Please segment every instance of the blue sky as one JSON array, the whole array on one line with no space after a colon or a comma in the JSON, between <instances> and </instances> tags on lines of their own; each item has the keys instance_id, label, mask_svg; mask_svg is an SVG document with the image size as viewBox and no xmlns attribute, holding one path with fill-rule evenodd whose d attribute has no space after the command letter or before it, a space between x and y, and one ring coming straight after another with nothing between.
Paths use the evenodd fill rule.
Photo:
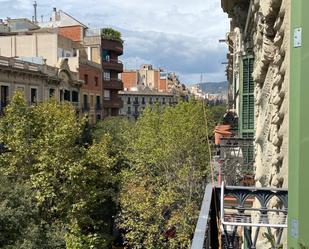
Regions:
<instances>
[{"instance_id":1,"label":"blue sky","mask_svg":"<svg viewBox=\"0 0 309 249\"><path fill-rule=\"evenodd\" d=\"M225 66L220 63L226 61L226 45L217 43L219 39L225 38L228 27L228 18L222 11L220 6L221 0L156 0L152 1L140 0L37 0L39 17L43 15L45 20L49 18L53 7L64 10L87 25L94 28L101 27L110 27L118 29L122 32L125 43L125 52L121 59L123 60L127 69L133 69L144 63L150 63L157 67L162 67L168 70L177 72L180 76L183 83L198 83L202 72L204 81L220 81L225 80ZM24 17L31 18L33 11L33 0L0 0L1 7L0 12L0 18L13 17Z\"/></svg>"}]
</instances>

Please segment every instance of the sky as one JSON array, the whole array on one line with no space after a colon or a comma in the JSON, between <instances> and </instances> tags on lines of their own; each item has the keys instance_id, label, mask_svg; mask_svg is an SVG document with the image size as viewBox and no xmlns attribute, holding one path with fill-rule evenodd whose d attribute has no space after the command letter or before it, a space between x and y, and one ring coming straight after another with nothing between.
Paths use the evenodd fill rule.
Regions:
<instances>
[{"instance_id":1,"label":"sky","mask_svg":"<svg viewBox=\"0 0 309 249\"><path fill-rule=\"evenodd\" d=\"M179 75L182 82L186 84L200 83L202 74L202 81L226 81L225 66L221 63L226 61L227 45L219 43L219 39L224 39L228 31L229 23L227 15L222 12L220 0L120 0L37 0L39 20L42 14L45 20L49 19L53 7L65 11L91 28L108 27L115 28L122 32L122 36L124 40L124 54L121 58L125 65L125 69L134 69L145 63L150 64L157 68L163 68L169 72L175 72ZM4 19L8 17L14 18L19 17L25 17L30 19L33 15L33 0L0 0L0 18Z\"/></svg>"}]
</instances>

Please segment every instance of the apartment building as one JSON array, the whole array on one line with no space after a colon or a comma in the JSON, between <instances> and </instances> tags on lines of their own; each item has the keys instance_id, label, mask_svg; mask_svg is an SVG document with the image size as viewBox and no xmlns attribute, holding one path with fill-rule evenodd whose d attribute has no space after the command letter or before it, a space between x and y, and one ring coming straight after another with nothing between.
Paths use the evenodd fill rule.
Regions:
<instances>
[{"instance_id":1,"label":"apartment building","mask_svg":"<svg viewBox=\"0 0 309 249\"><path fill-rule=\"evenodd\" d=\"M81 100L82 108L83 112L88 114L89 121L93 124L98 121L102 119L103 115L102 96L102 72L101 65L84 59L80 59L79 67L78 71L80 80L82 79L84 83L81 88Z\"/></svg>"},{"instance_id":2,"label":"apartment building","mask_svg":"<svg viewBox=\"0 0 309 249\"><path fill-rule=\"evenodd\" d=\"M120 110L123 106L123 102L119 96L119 91L123 90L123 83L119 76L119 74L123 72L123 63L119 60L119 56L123 55L123 42L120 33L114 30L110 29L96 29L92 30L90 29L86 31L83 45L86 49L86 52L89 60L96 62L101 64L103 73L102 83L103 99L103 117L118 116Z\"/></svg>"},{"instance_id":3,"label":"apartment building","mask_svg":"<svg viewBox=\"0 0 309 249\"><path fill-rule=\"evenodd\" d=\"M170 106L175 103L174 99L174 95L166 92L160 92L152 90L148 87L142 86L132 87L129 91L120 91L119 94L124 104L120 111L120 115L128 117L129 119L136 120L142 114L143 110L147 107L151 107L157 103L160 107Z\"/></svg>"},{"instance_id":4,"label":"apartment building","mask_svg":"<svg viewBox=\"0 0 309 249\"><path fill-rule=\"evenodd\" d=\"M102 117L119 116L119 110L123 104L118 95L118 91L123 89L123 84L118 75L123 71L123 63L117 58L123 54L123 42L120 33L111 29L89 29L88 27L77 20L64 11L55 9L54 7L51 19L50 21L41 23L39 25L44 28L57 28L57 33L79 43L83 46L79 51L81 56L92 62L101 65L101 76L96 91L101 84L101 97L100 95L101 102L96 102L96 106L102 109ZM83 73L80 75L87 80L90 75ZM82 88L85 90L91 91L87 84ZM99 101L99 96L96 96L96 101ZM93 96L98 94L93 92ZM101 107L101 103L103 104L103 110ZM91 103L91 94L89 97ZM95 80L98 76L94 76ZM99 114L95 115L99 118ZM86 101L86 96L84 100Z\"/></svg>"},{"instance_id":5,"label":"apartment building","mask_svg":"<svg viewBox=\"0 0 309 249\"><path fill-rule=\"evenodd\" d=\"M160 82L160 70L158 69L154 69L152 65L148 64L142 64L139 70L128 70L123 72L121 76L122 79L124 84L124 88L126 89L130 89L131 87L140 86L144 86L157 91L159 90Z\"/></svg>"},{"instance_id":6,"label":"apartment building","mask_svg":"<svg viewBox=\"0 0 309 249\"><path fill-rule=\"evenodd\" d=\"M25 31L30 21L26 21L26 26L23 19L18 19L19 23L18 27L23 27L23 30L16 30L16 32L12 32L11 27L8 32L0 36L0 48L3 52L2 54L8 57L18 57L27 61L31 61L44 60L46 64L55 67L59 67L63 59L67 59L71 71L78 72L79 80L85 81L81 89L82 103L83 107L82 110L89 118L90 123L94 123L98 120L102 119L103 114L102 107L103 92L102 91L102 69L100 64L91 61L87 59L87 55L84 48L81 43L84 37L86 26L76 20L65 12L54 9L52 16L49 22L36 24L31 30Z\"/></svg>"},{"instance_id":7,"label":"apartment building","mask_svg":"<svg viewBox=\"0 0 309 249\"><path fill-rule=\"evenodd\" d=\"M144 64L137 70L125 70L121 75L122 80L124 84L124 89L127 90L131 89L133 87L139 86L143 86L148 88L154 91L170 93L174 94L174 99L178 99L175 101L178 102L181 100L187 100L189 92L185 85L181 84L181 83L177 74L172 72L170 74L162 69L154 69L152 65L148 64Z\"/></svg>"},{"instance_id":8,"label":"apartment building","mask_svg":"<svg viewBox=\"0 0 309 249\"><path fill-rule=\"evenodd\" d=\"M59 68L49 66L43 63L42 64L38 64L27 62L17 59L0 56L0 108L1 114L7 105L12 97L15 91L21 91L24 93L25 99L29 105L33 105L51 98L52 97L56 98L59 102L66 101L70 102L75 106L77 114L80 114L81 109L80 100L80 89L83 83L79 78L77 73L70 71L67 60L64 59L61 63Z\"/></svg>"},{"instance_id":9,"label":"apartment building","mask_svg":"<svg viewBox=\"0 0 309 249\"><path fill-rule=\"evenodd\" d=\"M290 78L289 74L290 32L290 9L291 1L283 0L269 1L221 0L221 6L231 19L231 27L226 40L229 46L227 74L230 87L230 107L235 113L238 118L238 137L242 139L254 138L254 150L250 153L253 158L255 183L257 187L268 187L283 188L288 186L288 148L289 96ZM260 236L255 248L270 248L266 239ZM286 233L276 233L275 239L286 241ZM272 206L281 205L279 201L273 200ZM275 218L274 223L279 222Z\"/></svg>"}]
</instances>

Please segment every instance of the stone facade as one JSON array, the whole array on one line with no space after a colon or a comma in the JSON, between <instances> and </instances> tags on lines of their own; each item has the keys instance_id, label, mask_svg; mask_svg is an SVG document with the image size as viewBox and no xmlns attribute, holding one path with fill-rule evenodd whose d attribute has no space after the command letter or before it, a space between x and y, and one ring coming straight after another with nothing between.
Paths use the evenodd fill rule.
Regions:
<instances>
[{"instance_id":1,"label":"stone facade","mask_svg":"<svg viewBox=\"0 0 309 249\"><path fill-rule=\"evenodd\" d=\"M174 95L169 93L160 92L152 90L150 88L142 86L137 87L133 88L129 91L120 91L119 94L124 104L120 111L120 115L128 117L129 119L136 120L142 113L145 108L153 106L155 103L162 107L175 104Z\"/></svg>"},{"instance_id":2,"label":"stone facade","mask_svg":"<svg viewBox=\"0 0 309 249\"><path fill-rule=\"evenodd\" d=\"M255 183L257 187L263 187L288 188L288 133L289 111L289 83L290 39L290 0L253 0L249 1L241 0L222 0L222 7L224 11L228 13L231 20L231 31L228 36L227 40L230 46L229 63L227 70L231 90L232 100L230 107L237 115L240 121L245 118L243 110L244 104L242 92L246 79L244 75L244 58L252 58L253 62L253 67L249 68L250 74L255 86L253 94L254 98L254 130L255 148L254 155ZM257 248L269 248L266 238L260 237L258 240ZM270 202L269 208L273 208L281 204L275 199ZM281 240L286 242L286 233ZM242 123L239 121L239 128L242 129ZM276 222L275 214L271 219ZM268 231L263 229L262 233ZM257 208L257 203L253 205Z\"/></svg>"},{"instance_id":3,"label":"stone facade","mask_svg":"<svg viewBox=\"0 0 309 249\"><path fill-rule=\"evenodd\" d=\"M287 183L288 117L289 62L290 18L290 0L252 0L249 5L249 1L228 1L222 0L223 9L228 13L231 20L231 31L228 36L229 45L233 47L230 55L232 58L228 67L230 84L233 89L233 107L241 120L243 113L240 112L241 98L238 94L245 79L243 75L244 67L242 62L244 57L250 57L254 58L253 70L250 74L255 84L254 96L255 102L254 106L255 112L254 123L255 151L256 185L259 187L287 187ZM234 15L236 10L242 15Z\"/></svg>"},{"instance_id":4,"label":"stone facade","mask_svg":"<svg viewBox=\"0 0 309 249\"><path fill-rule=\"evenodd\" d=\"M288 187L288 114L289 96L288 92L289 86L289 55L290 33L290 0L278 0L276 1L255 1L252 7L252 13L255 25L253 33L255 60L255 65L253 75L256 85L256 89L255 93L256 97L256 134L255 138L256 142L256 156L255 160L256 168L256 186Z\"/></svg>"},{"instance_id":5,"label":"stone facade","mask_svg":"<svg viewBox=\"0 0 309 249\"><path fill-rule=\"evenodd\" d=\"M70 71L67 61L63 60L59 68L51 67L47 65L41 65L22 61L10 58L0 56L0 109L1 113L7 105L12 97L15 91L20 91L24 93L25 99L29 105L31 105L48 100L52 97L54 97L59 101L67 101L72 103L76 108L77 113L80 113L80 88L83 82L79 81L77 73Z\"/></svg>"}]
</instances>

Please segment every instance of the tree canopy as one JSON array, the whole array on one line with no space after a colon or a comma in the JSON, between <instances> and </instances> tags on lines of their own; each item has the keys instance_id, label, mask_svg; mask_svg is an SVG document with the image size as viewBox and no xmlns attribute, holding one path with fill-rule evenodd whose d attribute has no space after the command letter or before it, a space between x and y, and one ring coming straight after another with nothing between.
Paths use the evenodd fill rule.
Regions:
<instances>
[{"instance_id":1,"label":"tree canopy","mask_svg":"<svg viewBox=\"0 0 309 249\"><path fill-rule=\"evenodd\" d=\"M4 149L0 154L0 177L2 184L0 188L0 220L1 230L0 247L8 249L27 248L64 248L73 249L96 248L108 248L117 237L122 238L127 248L189 248L197 219L204 188L209 171L209 159L205 121L212 115L199 101L181 102L177 106L164 108L156 105L152 108L147 108L137 122L131 122L124 118L111 118L98 123L95 127L89 129L86 119L77 117L74 107L67 103L58 103L54 100L28 107L21 93L16 93L0 119L0 143Z\"/></svg>"},{"instance_id":2,"label":"tree canopy","mask_svg":"<svg viewBox=\"0 0 309 249\"><path fill-rule=\"evenodd\" d=\"M163 110L159 108L147 109L137 122L126 151L130 166L122 172L123 176L120 196L121 212L119 225L125 232L126 243L133 248L180 248L189 248L196 220L198 216L203 190L208 172L209 160L205 122L202 103L192 101L188 103L183 102L174 107L170 107Z\"/></svg>"}]
</instances>

